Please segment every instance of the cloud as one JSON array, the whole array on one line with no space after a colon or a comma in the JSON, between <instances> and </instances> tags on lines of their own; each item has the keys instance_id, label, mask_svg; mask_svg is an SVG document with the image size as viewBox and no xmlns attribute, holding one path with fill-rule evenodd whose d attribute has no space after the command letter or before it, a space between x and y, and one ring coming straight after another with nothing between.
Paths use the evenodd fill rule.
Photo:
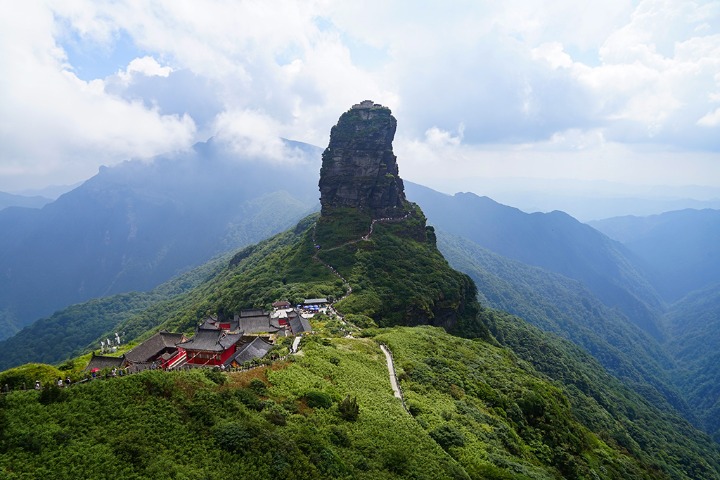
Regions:
<instances>
[{"instance_id":1,"label":"cloud","mask_svg":"<svg viewBox=\"0 0 720 480\"><path fill-rule=\"evenodd\" d=\"M506 154L506 165L519 165L518 156L538 154L532 168L557 171L557 164L541 159L580 152L599 161L620 151L634 158L656 151L717 153L720 147L718 103L720 99L720 6L714 1L611 0L599 2L509 0L505 2L425 2L369 0L361 3L320 0L266 2L206 1L201 6L189 1L158 2L149 5L129 1L103 2L79 1L21 5L0 21L2 81L0 139L4 143L0 166L0 188L24 175L71 173L84 176L95 165L182 148L216 134L256 155L282 158L281 142L269 138L274 135L326 146L331 125L346 108L366 98L390 106L399 121L396 150L416 155L402 170L409 172L440 163L449 173L482 162L482 151L496 159ZM89 52L110 50L121 40L135 50L101 78L81 80L65 50L71 37L75 48ZM489 160L487 172L503 163Z\"/></svg>"},{"instance_id":2,"label":"cloud","mask_svg":"<svg viewBox=\"0 0 720 480\"><path fill-rule=\"evenodd\" d=\"M5 65L0 92L0 129L2 188L34 177L40 182L70 182L93 175L99 163L112 163L136 156L145 157L189 146L194 135L194 121L187 115L163 115L137 101L129 101L107 93L102 79L88 82L79 79L71 70L64 52L56 43L53 34L56 30L52 13L31 2L13 7L13 15L5 16L0 27L0 41ZM17 19L34 19L30 26Z\"/></svg>"},{"instance_id":3,"label":"cloud","mask_svg":"<svg viewBox=\"0 0 720 480\"><path fill-rule=\"evenodd\" d=\"M285 146L280 135L280 124L271 117L258 111L244 110L225 112L217 116L215 124L216 138L219 141L228 145L239 154L238 158L251 158L269 160L277 163L290 162L297 160Z\"/></svg>"},{"instance_id":4,"label":"cloud","mask_svg":"<svg viewBox=\"0 0 720 480\"><path fill-rule=\"evenodd\" d=\"M697 124L704 127L713 127L720 126L720 106L712 112L708 113L698 120Z\"/></svg>"},{"instance_id":5,"label":"cloud","mask_svg":"<svg viewBox=\"0 0 720 480\"><path fill-rule=\"evenodd\" d=\"M167 78L173 70L170 66L162 66L151 56L143 56L145 57L133 59L128 65L126 70L118 72L118 77L122 79L124 82L129 83L134 75L139 74L148 77L152 77L154 76Z\"/></svg>"}]
</instances>

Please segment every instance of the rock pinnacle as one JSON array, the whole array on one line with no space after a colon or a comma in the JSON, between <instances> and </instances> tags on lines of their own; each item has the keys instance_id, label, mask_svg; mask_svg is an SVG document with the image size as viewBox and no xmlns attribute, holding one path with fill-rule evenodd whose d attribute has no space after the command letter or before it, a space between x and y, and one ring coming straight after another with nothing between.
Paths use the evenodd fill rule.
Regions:
<instances>
[{"instance_id":1,"label":"rock pinnacle","mask_svg":"<svg viewBox=\"0 0 720 480\"><path fill-rule=\"evenodd\" d=\"M399 217L405 214L406 201L403 182L398 174L397 159L392 150L392 145L397 123L388 108L366 99L343 114L331 131L329 146L323 153L319 185L321 196L320 200L323 215L335 208L350 207L366 211L374 218Z\"/></svg>"}]
</instances>

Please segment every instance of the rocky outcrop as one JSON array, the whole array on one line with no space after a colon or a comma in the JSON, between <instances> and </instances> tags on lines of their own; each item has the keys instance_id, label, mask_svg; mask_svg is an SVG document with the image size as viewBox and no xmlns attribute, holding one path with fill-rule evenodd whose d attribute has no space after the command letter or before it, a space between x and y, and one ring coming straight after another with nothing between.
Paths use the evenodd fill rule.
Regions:
<instances>
[{"instance_id":1,"label":"rocky outcrop","mask_svg":"<svg viewBox=\"0 0 720 480\"><path fill-rule=\"evenodd\" d=\"M332 128L329 145L323 154L319 185L321 196L322 213L326 214L334 208L343 207L357 208L366 211L374 218L396 218L405 215L407 203L405 197L403 183L398 174L397 160L392 149L392 145L397 123L389 108L367 100L355 105L341 116L337 124Z\"/></svg>"}]
</instances>

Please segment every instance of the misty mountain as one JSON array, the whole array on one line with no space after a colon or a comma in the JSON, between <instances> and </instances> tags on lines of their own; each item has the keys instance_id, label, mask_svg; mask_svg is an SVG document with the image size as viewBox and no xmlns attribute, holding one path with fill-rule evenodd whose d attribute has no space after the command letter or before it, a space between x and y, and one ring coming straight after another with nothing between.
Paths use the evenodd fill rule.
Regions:
<instances>
[{"instance_id":1,"label":"misty mountain","mask_svg":"<svg viewBox=\"0 0 720 480\"><path fill-rule=\"evenodd\" d=\"M13 207L0 211L0 300L0 339L6 338L35 320L65 306L92 298L136 290L147 290L225 251L255 242L287 228L317 206L317 174L320 152L314 147L294 142L286 142L287 160L275 162L240 155L227 145L211 140L194 146L192 151L158 157L151 161L129 161L111 168L103 167L98 174L75 189L40 209Z\"/></svg>"},{"instance_id":2,"label":"misty mountain","mask_svg":"<svg viewBox=\"0 0 720 480\"><path fill-rule=\"evenodd\" d=\"M619 241L645 263L649 279L658 291L671 303L691 292L720 282L720 210L705 209L701 210L686 209L646 217L626 216L607 219L590 223L594 228Z\"/></svg>"},{"instance_id":3,"label":"misty mountain","mask_svg":"<svg viewBox=\"0 0 720 480\"><path fill-rule=\"evenodd\" d=\"M423 208L431 224L442 231L468 239L480 246L505 257L580 281L608 307L617 308L632 322L647 333L658 339L663 337L662 326L660 321L662 306L659 296L643 276L643 272L633 254L622 245L589 226L581 223L563 212L539 213L530 214L471 193L459 193L451 196L406 181L408 196Z\"/></svg>"},{"instance_id":4,"label":"misty mountain","mask_svg":"<svg viewBox=\"0 0 720 480\"><path fill-rule=\"evenodd\" d=\"M52 201L52 199L41 196L34 195L34 196L17 195L4 192L0 192L0 210L10 207L41 208Z\"/></svg>"},{"instance_id":5,"label":"misty mountain","mask_svg":"<svg viewBox=\"0 0 720 480\"><path fill-rule=\"evenodd\" d=\"M672 383L668 371L675 367L675 363L656 340L636 326L621 312L606 306L580 282L546 270L506 258L481 247L470 240L438 231L438 246L453 267L469 275L477 284L481 304L514 314L544 331L558 335L582 347L592 355L609 371L639 393L651 399L656 406L669 410L671 406L689 418L693 416L688 406Z\"/></svg>"}]
</instances>

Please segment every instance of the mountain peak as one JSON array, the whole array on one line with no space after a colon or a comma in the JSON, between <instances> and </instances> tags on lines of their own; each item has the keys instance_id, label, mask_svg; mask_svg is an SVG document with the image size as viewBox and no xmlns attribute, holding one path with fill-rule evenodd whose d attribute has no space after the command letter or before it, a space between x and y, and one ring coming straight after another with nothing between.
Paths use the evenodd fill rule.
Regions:
<instances>
[{"instance_id":1,"label":"mountain peak","mask_svg":"<svg viewBox=\"0 0 720 480\"><path fill-rule=\"evenodd\" d=\"M322 155L322 165L319 184L323 216L334 208L343 207L355 208L368 212L373 218L398 217L405 215L406 201L403 182L398 174L397 160L392 148L397 122L388 108L367 100L353 106L339 118L338 123L332 128L329 145Z\"/></svg>"}]
</instances>

